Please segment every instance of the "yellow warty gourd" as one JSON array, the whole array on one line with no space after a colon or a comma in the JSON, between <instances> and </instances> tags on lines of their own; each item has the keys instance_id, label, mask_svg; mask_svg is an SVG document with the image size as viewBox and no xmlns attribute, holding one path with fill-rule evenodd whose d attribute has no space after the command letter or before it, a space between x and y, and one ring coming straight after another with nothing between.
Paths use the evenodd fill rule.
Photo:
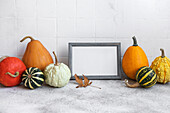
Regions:
<instances>
[{"instance_id":1,"label":"yellow warty gourd","mask_svg":"<svg viewBox=\"0 0 170 113\"><path fill-rule=\"evenodd\" d=\"M153 61L151 66L150 67L154 70L157 75L157 82L165 84L165 83L170 82L170 59L165 56L164 51L163 49L160 49L162 53L162 55L158 57Z\"/></svg>"}]
</instances>

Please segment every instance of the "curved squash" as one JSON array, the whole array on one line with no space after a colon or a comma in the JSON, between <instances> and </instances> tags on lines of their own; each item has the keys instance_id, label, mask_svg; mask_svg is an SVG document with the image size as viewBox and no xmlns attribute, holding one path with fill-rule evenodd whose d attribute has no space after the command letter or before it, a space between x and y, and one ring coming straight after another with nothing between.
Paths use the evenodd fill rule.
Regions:
<instances>
[{"instance_id":1,"label":"curved squash","mask_svg":"<svg viewBox=\"0 0 170 113\"><path fill-rule=\"evenodd\" d=\"M43 71L47 65L51 64L52 62L53 64L53 60L50 54L47 50L42 44L40 41L36 40L34 40L31 36L27 36L23 38L20 42L23 42L25 39L30 38L31 40L32 41L28 43L26 50L22 59L27 68L32 67L36 67Z\"/></svg>"},{"instance_id":2,"label":"curved squash","mask_svg":"<svg viewBox=\"0 0 170 113\"><path fill-rule=\"evenodd\" d=\"M134 42L133 46L130 46L126 51L123 57L122 62L122 67L125 74L130 78L134 80L136 80L135 76L137 71L138 71L138 69L144 66L149 66L149 63L147 57L145 53L142 49L142 48L138 46L137 42L136 37L132 37L132 38Z\"/></svg>"}]
</instances>

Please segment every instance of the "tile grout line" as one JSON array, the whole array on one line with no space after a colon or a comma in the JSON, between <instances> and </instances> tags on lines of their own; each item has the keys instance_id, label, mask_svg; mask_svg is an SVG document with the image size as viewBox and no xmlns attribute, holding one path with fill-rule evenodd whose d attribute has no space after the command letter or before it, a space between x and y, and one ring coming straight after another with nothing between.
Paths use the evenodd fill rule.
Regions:
<instances>
[{"instance_id":1,"label":"tile grout line","mask_svg":"<svg viewBox=\"0 0 170 113\"><path fill-rule=\"evenodd\" d=\"M16 30L15 34L15 38L19 39L18 38L18 33L19 29L18 22L17 9L17 5L16 7L17 2L18 1L14 0L14 9L15 7L14 12L14 19ZM16 43L16 56L18 57L22 57L23 56L19 55L18 45L17 44L17 40Z\"/></svg>"},{"instance_id":2,"label":"tile grout line","mask_svg":"<svg viewBox=\"0 0 170 113\"><path fill-rule=\"evenodd\" d=\"M76 30L74 30L75 32L76 41L78 41L77 32L78 24L78 20L77 22L78 18L77 10L78 8L78 4L77 0L76 1L76 11L75 24L76 24L74 29ZM67 45L68 47L68 44Z\"/></svg>"},{"instance_id":3,"label":"tile grout line","mask_svg":"<svg viewBox=\"0 0 170 113\"><path fill-rule=\"evenodd\" d=\"M97 37L96 32L96 0L94 0L94 25L95 23L94 27L95 25L94 32L94 38L95 42L97 42L97 38L96 35Z\"/></svg>"},{"instance_id":4,"label":"tile grout line","mask_svg":"<svg viewBox=\"0 0 170 113\"><path fill-rule=\"evenodd\" d=\"M37 9L38 5L38 0L36 0L36 4L35 9L36 10L35 13L36 25L36 32L35 33L37 34L34 34L38 37L36 38L39 38L38 31L38 7Z\"/></svg>"},{"instance_id":5,"label":"tile grout line","mask_svg":"<svg viewBox=\"0 0 170 113\"><path fill-rule=\"evenodd\" d=\"M59 56L59 54L58 47L59 49L58 40L58 31L59 33L58 29L59 29L58 23L59 23L57 15L58 13L58 9L57 4L58 6L58 0L56 0L56 44L55 48L57 56Z\"/></svg>"},{"instance_id":6,"label":"tile grout line","mask_svg":"<svg viewBox=\"0 0 170 113\"><path fill-rule=\"evenodd\" d=\"M57 7L58 3L58 0L56 0L56 43L57 56L59 56L59 41L58 43L59 39L59 34L58 36L59 32L59 17L58 19L57 15L59 11L58 9L60 8Z\"/></svg>"}]
</instances>

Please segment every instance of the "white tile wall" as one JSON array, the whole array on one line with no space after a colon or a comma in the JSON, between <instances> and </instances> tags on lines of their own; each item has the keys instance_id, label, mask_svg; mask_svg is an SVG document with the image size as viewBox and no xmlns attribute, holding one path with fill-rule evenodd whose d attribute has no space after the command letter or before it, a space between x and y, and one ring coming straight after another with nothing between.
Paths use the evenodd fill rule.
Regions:
<instances>
[{"instance_id":1,"label":"white tile wall","mask_svg":"<svg viewBox=\"0 0 170 113\"><path fill-rule=\"evenodd\" d=\"M12 5L15 5L16 9L16 17L18 17L31 18L36 17L36 6L37 8L36 0L15 0L15 4Z\"/></svg>"},{"instance_id":2,"label":"white tile wall","mask_svg":"<svg viewBox=\"0 0 170 113\"><path fill-rule=\"evenodd\" d=\"M169 7L170 1L169 0L165 0L161 1L163 0L157 0L159 1L155 2L155 6L157 10L156 11L156 16L160 19L170 19L170 14L169 11L170 13L170 8ZM163 12L163 13L162 14L162 12Z\"/></svg>"},{"instance_id":3,"label":"white tile wall","mask_svg":"<svg viewBox=\"0 0 170 113\"><path fill-rule=\"evenodd\" d=\"M76 35L76 19L74 18L59 18L57 23L58 25L58 29L57 27L58 31L57 36L60 37L64 37L68 38L71 37L75 37Z\"/></svg>"},{"instance_id":4,"label":"white tile wall","mask_svg":"<svg viewBox=\"0 0 170 113\"><path fill-rule=\"evenodd\" d=\"M131 37L135 35L138 39L139 45L143 48L149 58L150 64L155 57L160 55L160 51L159 48L163 47L166 51L166 55L170 58L170 48L169 44L170 40L170 0L0 0L0 49L0 56L7 55L14 56L18 56L20 59L24 53L27 43L31 40L27 40L22 43L19 42L23 37L29 35L41 41L44 45L50 52L55 51L59 57L59 61L63 62L68 64L68 42L121 42L122 46L121 54L123 55L127 48L132 45L132 41Z\"/></svg>"},{"instance_id":5,"label":"white tile wall","mask_svg":"<svg viewBox=\"0 0 170 113\"><path fill-rule=\"evenodd\" d=\"M76 12L77 6L77 0L57 0L57 14L58 18L75 18L76 16L77 10Z\"/></svg>"},{"instance_id":6,"label":"white tile wall","mask_svg":"<svg viewBox=\"0 0 170 113\"><path fill-rule=\"evenodd\" d=\"M16 27L16 19L13 17L7 17L3 18L0 18L0 37L4 39L6 38L4 37L14 37L16 34L15 30L16 31L17 30Z\"/></svg>"},{"instance_id":7,"label":"white tile wall","mask_svg":"<svg viewBox=\"0 0 170 113\"><path fill-rule=\"evenodd\" d=\"M95 18L95 0L77 0L77 17L80 18L84 18L91 19Z\"/></svg>"},{"instance_id":8,"label":"white tile wall","mask_svg":"<svg viewBox=\"0 0 170 113\"><path fill-rule=\"evenodd\" d=\"M15 38L17 37L7 38L8 37L1 39L0 44L1 42L0 46L1 50L0 51L0 55L3 56L17 56L17 43L16 45L17 41Z\"/></svg>"},{"instance_id":9,"label":"white tile wall","mask_svg":"<svg viewBox=\"0 0 170 113\"><path fill-rule=\"evenodd\" d=\"M24 36L28 36L28 35L32 36L36 36L37 34L37 28L36 21L37 23L36 18L16 18L17 24L17 30L14 31L17 31L17 37L20 38Z\"/></svg>"},{"instance_id":10,"label":"white tile wall","mask_svg":"<svg viewBox=\"0 0 170 113\"><path fill-rule=\"evenodd\" d=\"M96 19L103 18L108 19L112 19L116 14L116 10L115 5L116 7L115 1L117 0L96 0L95 4L96 8L95 6L95 11Z\"/></svg>"},{"instance_id":11,"label":"white tile wall","mask_svg":"<svg viewBox=\"0 0 170 113\"><path fill-rule=\"evenodd\" d=\"M110 37L116 38L116 24L113 18L109 19L96 19L96 37L107 37L105 38Z\"/></svg>"},{"instance_id":12,"label":"white tile wall","mask_svg":"<svg viewBox=\"0 0 170 113\"><path fill-rule=\"evenodd\" d=\"M0 3L0 17L14 17L15 15L15 7L14 3L15 5L15 0L1 0Z\"/></svg>"},{"instance_id":13,"label":"white tile wall","mask_svg":"<svg viewBox=\"0 0 170 113\"><path fill-rule=\"evenodd\" d=\"M95 37L95 20L93 19L87 19L83 18L81 19L77 19L76 33L77 35L76 36L80 38L83 37L87 38L88 37Z\"/></svg>"},{"instance_id":14,"label":"white tile wall","mask_svg":"<svg viewBox=\"0 0 170 113\"><path fill-rule=\"evenodd\" d=\"M38 17L40 17L53 18L51 17L55 18L57 14L56 11L57 13L57 6L56 8L57 2L56 0L37 0L37 13Z\"/></svg>"},{"instance_id":15,"label":"white tile wall","mask_svg":"<svg viewBox=\"0 0 170 113\"><path fill-rule=\"evenodd\" d=\"M56 19L54 18L38 18L37 25L37 33L39 37L46 36L47 37L51 37L52 35L52 37L56 36L56 30L57 32L56 27Z\"/></svg>"}]
</instances>

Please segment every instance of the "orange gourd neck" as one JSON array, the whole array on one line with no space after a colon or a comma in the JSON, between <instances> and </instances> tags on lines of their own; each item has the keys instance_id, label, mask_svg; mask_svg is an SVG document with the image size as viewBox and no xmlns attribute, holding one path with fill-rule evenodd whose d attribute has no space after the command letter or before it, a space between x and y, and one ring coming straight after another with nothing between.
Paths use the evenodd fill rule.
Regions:
<instances>
[{"instance_id":1,"label":"orange gourd neck","mask_svg":"<svg viewBox=\"0 0 170 113\"><path fill-rule=\"evenodd\" d=\"M30 39L30 42L28 43L24 54L22 60L27 67L27 68L32 67L36 67L43 71L45 68L47 66L52 63L53 63L53 59L48 51L42 44L39 40L36 40L30 36L27 36L25 37L21 40L19 41L22 42L26 40L26 39Z\"/></svg>"},{"instance_id":2,"label":"orange gourd neck","mask_svg":"<svg viewBox=\"0 0 170 113\"><path fill-rule=\"evenodd\" d=\"M134 36L132 37L133 41L133 46L138 46L136 37Z\"/></svg>"},{"instance_id":3,"label":"orange gourd neck","mask_svg":"<svg viewBox=\"0 0 170 113\"><path fill-rule=\"evenodd\" d=\"M160 50L162 54L161 53L161 58L164 58L165 56L165 54L164 49L161 48Z\"/></svg>"}]
</instances>

